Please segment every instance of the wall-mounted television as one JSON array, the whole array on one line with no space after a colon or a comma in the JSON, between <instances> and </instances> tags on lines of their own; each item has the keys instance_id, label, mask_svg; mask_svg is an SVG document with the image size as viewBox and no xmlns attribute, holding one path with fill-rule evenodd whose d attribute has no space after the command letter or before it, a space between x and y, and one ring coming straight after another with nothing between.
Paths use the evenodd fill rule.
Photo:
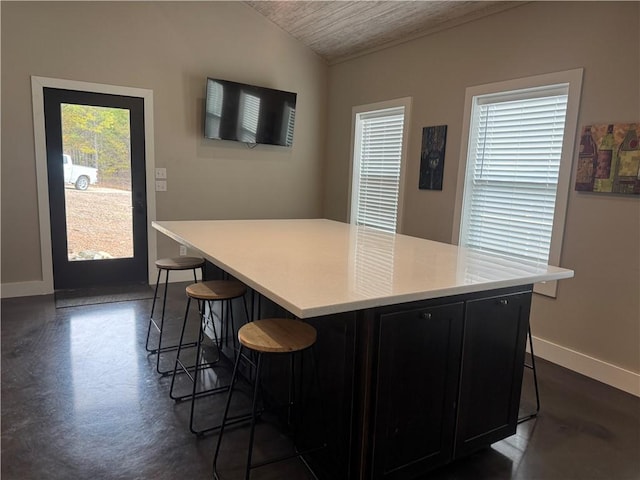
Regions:
<instances>
[{"instance_id":1,"label":"wall-mounted television","mask_svg":"<svg viewBox=\"0 0 640 480\"><path fill-rule=\"evenodd\" d=\"M292 146L293 140L297 94L289 92L224 80L208 78L206 90L204 132L205 138L237 141L249 144L264 144L284 146Z\"/></svg>"}]
</instances>

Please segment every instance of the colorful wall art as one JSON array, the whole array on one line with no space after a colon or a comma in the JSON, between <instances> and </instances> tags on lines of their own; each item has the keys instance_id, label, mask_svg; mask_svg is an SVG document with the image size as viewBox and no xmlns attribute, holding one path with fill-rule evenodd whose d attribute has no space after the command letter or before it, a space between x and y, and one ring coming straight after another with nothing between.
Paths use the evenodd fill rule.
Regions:
<instances>
[{"instance_id":1,"label":"colorful wall art","mask_svg":"<svg viewBox=\"0 0 640 480\"><path fill-rule=\"evenodd\" d=\"M628 123L588 125L582 128L578 159L575 190L604 193L640 194L640 123Z\"/></svg>"},{"instance_id":2,"label":"colorful wall art","mask_svg":"<svg viewBox=\"0 0 640 480\"><path fill-rule=\"evenodd\" d=\"M446 140L447 125L439 125L441 126L424 127L423 130L420 167L419 184L419 189L442 190Z\"/></svg>"}]
</instances>

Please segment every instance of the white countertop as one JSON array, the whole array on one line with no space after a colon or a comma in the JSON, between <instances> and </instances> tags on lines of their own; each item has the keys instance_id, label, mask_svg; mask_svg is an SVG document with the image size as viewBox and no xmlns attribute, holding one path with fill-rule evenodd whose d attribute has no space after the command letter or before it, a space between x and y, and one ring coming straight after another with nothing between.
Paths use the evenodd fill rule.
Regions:
<instances>
[{"instance_id":1,"label":"white countertop","mask_svg":"<svg viewBox=\"0 0 640 480\"><path fill-rule=\"evenodd\" d=\"M300 318L304 318L393 304L573 277L573 271L551 266L522 263L477 252L461 247L403 235L391 234L371 229L323 219L305 220L224 220L202 221L153 221L153 227L175 240L198 252L205 258Z\"/></svg>"}]
</instances>

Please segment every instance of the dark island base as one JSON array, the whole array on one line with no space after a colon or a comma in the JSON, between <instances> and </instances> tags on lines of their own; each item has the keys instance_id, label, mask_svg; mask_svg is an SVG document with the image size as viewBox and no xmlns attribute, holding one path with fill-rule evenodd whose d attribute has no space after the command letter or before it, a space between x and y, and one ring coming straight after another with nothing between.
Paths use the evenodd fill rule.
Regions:
<instances>
[{"instance_id":1,"label":"dark island base","mask_svg":"<svg viewBox=\"0 0 640 480\"><path fill-rule=\"evenodd\" d=\"M411 479L475 452L516 432L532 287L528 285L388 306L307 319L319 332L315 348L320 380L320 392L311 391L298 430L300 448L316 446L327 440L327 447L308 456L307 460L317 477L325 479ZM264 369L263 386L270 403L284 403L288 394L288 359L272 355ZM293 317L290 313L266 298L252 292L250 309L254 319L280 316ZM311 363L303 357L296 369L304 385L313 390ZM222 272L208 263L206 273L207 279L222 278Z\"/></svg>"}]
</instances>

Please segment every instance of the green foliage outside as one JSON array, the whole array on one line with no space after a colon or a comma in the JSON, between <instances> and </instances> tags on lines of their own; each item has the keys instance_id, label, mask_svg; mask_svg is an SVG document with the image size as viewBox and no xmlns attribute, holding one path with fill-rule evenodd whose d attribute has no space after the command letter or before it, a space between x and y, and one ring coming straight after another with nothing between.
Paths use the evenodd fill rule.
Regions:
<instances>
[{"instance_id":1,"label":"green foliage outside","mask_svg":"<svg viewBox=\"0 0 640 480\"><path fill-rule=\"evenodd\" d=\"M98 181L100 186L130 189L130 128L129 111L125 109L69 104L62 104L62 121L63 149L64 153L71 155L74 164L98 168Z\"/></svg>"}]
</instances>

